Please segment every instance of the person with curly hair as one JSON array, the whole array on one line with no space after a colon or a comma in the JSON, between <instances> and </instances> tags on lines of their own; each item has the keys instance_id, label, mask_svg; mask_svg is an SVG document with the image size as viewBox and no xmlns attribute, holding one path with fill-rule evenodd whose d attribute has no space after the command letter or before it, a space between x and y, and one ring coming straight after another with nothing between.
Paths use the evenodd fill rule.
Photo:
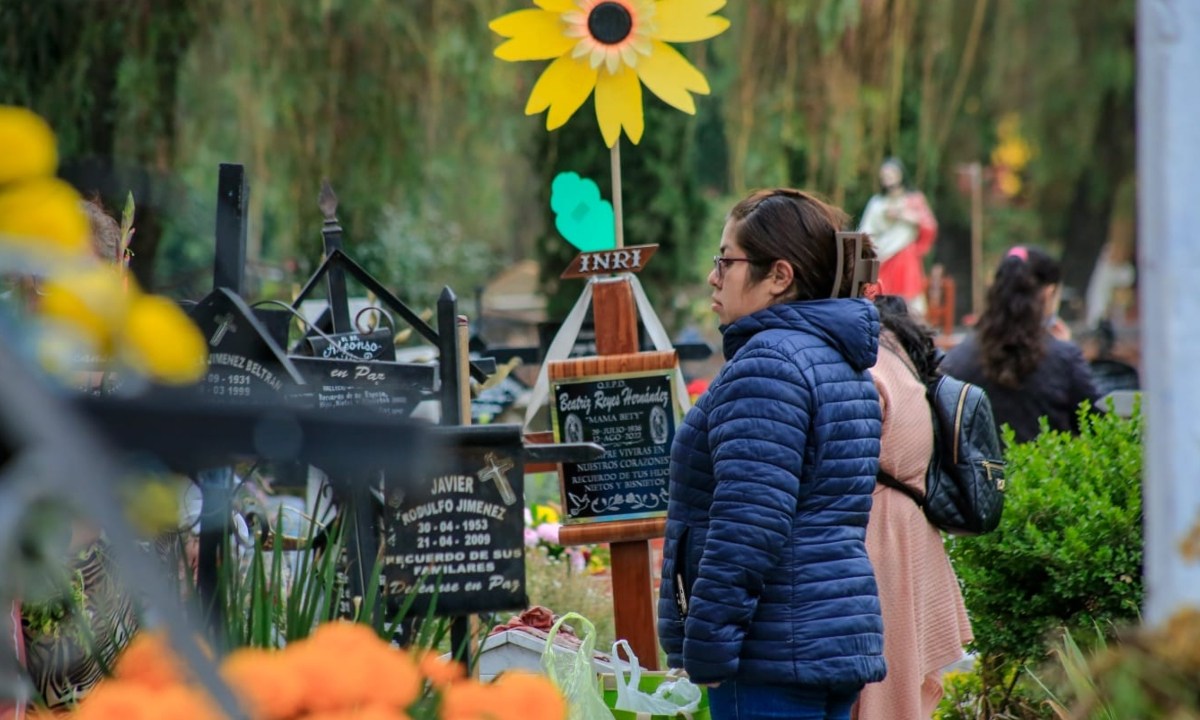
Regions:
<instances>
[{"instance_id":1,"label":"person with curly hair","mask_svg":"<svg viewBox=\"0 0 1200 720\"><path fill-rule=\"evenodd\" d=\"M942 672L960 659L973 636L960 588L941 535L907 493L880 482L875 487L866 539L868 555L876 571L884 629L884 655L889 669L885 680L865 686L852 717L856 720L930 720L942 696ZM926 473L934 448L933 421L926 393L927 384L938 377L938 354L931 329L916 320L901 297L886 294L875 299L881 322L880 353L871 373L880 398L883 421L879 470L921 496L926 494Z\"/></svg>"},{"instance_id":2,"label":"person with curly hair","mask_svg":"<svg viewBox=\"0 0 1200 720\"><path fill-rule=\"evenodd\" d=\"M1057 315L1061 296L1061 265L1048 254L1034 247L1017 246L1010 250L999 265L974 334L948 353L940 368L945 374L980 386L988 393L997 425L1011 425L1017 442L1028 442L1040 433L1039 418L1046 417L1050 429L1079 432L1077 410L1085 399L1095 408L1101 399L1080 348L1071 342L1069 329Z\"/></svg>"}]
</instances>

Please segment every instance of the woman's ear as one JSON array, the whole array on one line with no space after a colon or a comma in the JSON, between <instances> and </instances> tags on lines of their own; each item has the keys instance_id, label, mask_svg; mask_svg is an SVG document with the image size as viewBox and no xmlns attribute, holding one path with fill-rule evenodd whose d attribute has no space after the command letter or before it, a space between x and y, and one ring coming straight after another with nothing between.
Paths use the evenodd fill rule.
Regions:
<instances>
[{"instance_id":1,"label":"woman's ear","mask_svg":"<svg viewBox=\"0 0 1200 720\"><path fill-rule=\"evenodd\" d=\"M767 279L770 284L770 291L773 296L778 296L787 293L792 287L794 280L794 270L791 264L785 260L780 259L775 261L772 266Z\"/></svg>"}]
</instances>

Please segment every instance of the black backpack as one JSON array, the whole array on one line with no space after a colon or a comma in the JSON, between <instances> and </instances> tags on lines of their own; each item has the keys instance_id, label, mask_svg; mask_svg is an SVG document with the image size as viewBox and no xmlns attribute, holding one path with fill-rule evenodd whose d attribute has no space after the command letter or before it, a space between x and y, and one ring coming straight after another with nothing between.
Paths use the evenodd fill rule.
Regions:
<instances>
[{"instance_id":1,"label":"black backpack","mask_svg":"<svg viewBox=\"0 0 1200 720\"><path fill-rule=\"evenodd\" d=\"M948 376L942 376L927 384L927 397L933 417L934 449L926 474L927 493L922 497L920 493L881 471L877 477L880 483L904 492L921 506L929 522L941 530L955 535L968 536L990 532L998 526L1003 508L1005 483L1004 464L998 435L989 399L982 388Z\"/></svg>"}]
</instances>

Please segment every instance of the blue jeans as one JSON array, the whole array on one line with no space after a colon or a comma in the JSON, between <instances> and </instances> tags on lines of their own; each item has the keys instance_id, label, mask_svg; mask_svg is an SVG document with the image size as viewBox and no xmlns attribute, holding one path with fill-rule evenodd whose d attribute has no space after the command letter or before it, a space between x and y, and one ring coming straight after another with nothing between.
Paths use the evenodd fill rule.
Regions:
<instances>
[{"instance_id":1,"label":"blue jeans","mask_svg":"<svg viewBox=\"0 0 1200 720\"><path fill-rule=\"evenodd\" d=\"M728 681L708 690L711 716L714 720L762 720L779 719L800 720L848 720L852 706L861 688L836 688L756 684L734 681Z\"/></svg>"}]
</instances>

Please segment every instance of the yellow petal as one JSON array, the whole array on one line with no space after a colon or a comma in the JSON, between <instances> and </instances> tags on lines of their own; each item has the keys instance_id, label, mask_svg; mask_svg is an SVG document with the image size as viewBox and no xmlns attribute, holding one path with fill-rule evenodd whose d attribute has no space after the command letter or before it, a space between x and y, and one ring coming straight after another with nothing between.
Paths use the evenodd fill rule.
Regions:
<instances>
[{"instance_id":1,"label":"yellow petal","mask_svg":"<svg viewBox=\"0 0 1200 720\"><path fill-rule=\"evenodd\" d=\"M107 354L113 332L122 321L129 304L129 295L125 290L121 273L110 266L98 264L81 269L63 271L47 279L42 286L37 311L47 319L67 326L86 339L97 352Z\"/></svg>"},{"instance_id":2,"label":"yellow petal","mask_svg":"<svg viewBox=\"0 0 1200 720\"><path fill-rule=\"evenodd\" d=\"M207 360L205 341L200 332L178 305L164 297L152 295L140 295L134 302L128 314L122 334L122 347L134 367L162 382L170 384L184 384L198 381L205 372Z\"/></svg>"},{"instance_id":3,"label":"yellow petal","mask_svg":"<svg viewBox=\"0 0 1200 720\"><path fill-rule=\"evenodd\" d=\"M499 46L495 51L495 57L509 61L542 60L556 58L570 50L578 42L565 34L566 27L560 20L559 14L537 9L527 9L508 14L493 21L489 27L500 35L511 39Z\"/></svg>"},{"instance_id":4,"label":"yellow petal","mask_svg":"<svg viewBox=\"0 0 1200 720\"><path fill-rule=\"evenodd\" d=\"M635 70L623 66L616 74L602 73L597 81L595 103L597 116L606 145L611 148L617 143L622 127L631 141L636 144L640 141L644 128L644 120L641 93L641 86Z\"/></svg>"},{"instance_id":5,"label":"yellow petal","mask_svg":"<svg viewBox=\"0 0 1200 720\"><path fill-rule=\"evenodd\" d=\"M48 250L71 253L90 252L88 220L82 208L79 195L69 184L53 178L40 178L5 187L0 193L0 245L15 245L28 250Z\"/></svg>"},{"instance_id":6,"label":"yellow petal","mask_svg":"<svg viewBox=\"0 0 1200 720\"><path fill-rule=\"evenodd\" d=\"M586 60L578 60L565 55L552 62L543 73L533 88L525 110L526 114L532 115L550 109L547 119L547 130L554 130L564 125L586 100L596 85L597 70L591 67Z\"/></svg>"},{"instance_id":7,"label":"yellow petal","mask_svg":"<svg viewBox=\"0 0 1200 720\"><path fill-rule=\"evenodd\" d=\"M0 184L52 175L57 165L57 154L54 135L48 124L38 115L24 108L7 106L0 106L0 148L4 149L0 157Z\"/></svg>"},{"instance_id":8,"label":"yellow petal","mask_svg":"<svg viewBox=\"0 0 1200 720\"><path fill-rule=\"evenodd\" d=\"M660 41L654 41L652 53L647 57L642 58L637 67L638 74L641 80L651 91L665 102L689 114L695 114L695 105L690 92L708 94L710 89L706 79L685 57L672 47Z\"/></svg>"},{"instance_id":9,"label":"yellow petal","mask_svg":"<svg viewBox=\"0 0 1200 720\"><path fill-rule=\"evenodd\" d=\"M579 10L578 4L573 0L534 0L536 5L547 11L561 13L575 11Z\"/></svg>"},{"instance_id":10,"label":"yellow petal","mask_svg":"<svg viewBox=\"0 0 1200 720\"><path fill-rule=\"evenodd\" d=\"M725 0L660 0L656 7L655 21L658 29L657 39L668 42L691 42L705 40L720 34L729 27L729 22L726 18L710 15L725 6Z\"/></svg>"}]
</instances>

